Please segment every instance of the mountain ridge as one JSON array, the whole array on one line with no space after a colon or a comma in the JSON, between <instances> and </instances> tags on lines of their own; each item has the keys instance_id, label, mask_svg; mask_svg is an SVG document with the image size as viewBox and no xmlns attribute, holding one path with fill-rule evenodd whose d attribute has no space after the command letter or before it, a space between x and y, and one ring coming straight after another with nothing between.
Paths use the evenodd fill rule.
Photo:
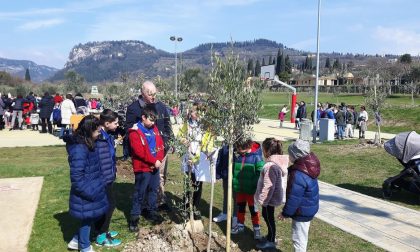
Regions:
<instances>
[{"instance_id":1,"label":"mountain ridge","mask_svg":"<svg viewBox=\"0 0 420 252\"><path fill-rule=\"evenodd\" d=\"M59 69L53 67L42 65L37 64L30 60L20 60L4 58L0 58L0 71L5 71L9 73L14 76L24 79L25 75L26 69L29 69L31 80L35 83L39 83L52 77Z\"/></svg>"}]
</instances>

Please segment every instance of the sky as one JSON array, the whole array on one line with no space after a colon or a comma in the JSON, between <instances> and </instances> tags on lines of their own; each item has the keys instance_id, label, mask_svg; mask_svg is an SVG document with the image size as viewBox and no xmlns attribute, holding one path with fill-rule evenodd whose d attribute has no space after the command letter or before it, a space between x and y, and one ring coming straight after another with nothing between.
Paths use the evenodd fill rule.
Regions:
<instances>
[{"instance_id":1,"label":"sky","mask_svg":"<svg viewBox=\"0 0 420 252\"><path fill-rule=\"evenodd\" d=\"M193 48L201 43L251 40L263 38L282 43L288 47L312 52L316 52L317 20L317 12L318 0L92 0L14 0L3 2L0 11L1 34L0 39L0 57L14 59L31 60L38 64L62 68L67 60L70 51L76 44L94 41L117 40L141 40L157 48L173 53L176 45L168 38L173 35L184 39L177 46L179 52ZM420 0L322 0L321 7L320 52L331 52L377 54L420 54Z\"/></svg>"}]
</instances>

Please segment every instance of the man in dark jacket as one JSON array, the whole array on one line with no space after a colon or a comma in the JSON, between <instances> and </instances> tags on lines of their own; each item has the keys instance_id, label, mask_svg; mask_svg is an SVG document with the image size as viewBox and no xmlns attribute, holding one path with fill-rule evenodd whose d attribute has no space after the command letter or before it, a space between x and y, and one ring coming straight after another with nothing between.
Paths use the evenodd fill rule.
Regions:
<instances>
[{"instance_id":1,"label":"man in dark jacket","mask_svg":"<svg viewBox=\"0 0 420 252\"><path fill-rule=\"evenodd\" d=\"M346 112L343 111L343 107L340 105L338 110L335 116L336 122L337 127L338 139L342 139L344 138L346 123Z\"/></svg>"},{"instance_id":2,"label":"man in dark jacket","mask_svg":"<svg viewBox=\"0 0 420 252\"><path fill-rule=\"evenodd\" d=\"M54 108L54 101L53 97L48 93L50 92L45 92L39 104L40 112L41 123L42 129L41 133L47 133L46 125L47 126L48 124L48 133L52 134L52 126L50 118Z\"/></svg>"},{"instance_id":3,"label":"man in dark jacket","mask_svg":"<svg viewBox=\"0 0 420 252\"><path fill-rule=\"evenodd\" d=\"M127 107L126 118L126 123L125 127L127 131L135 124L141 121L141 114L143 109L148 105L152 105L157 113L157 117L155 123L163 139L164 144L165 148L165 157L169 149L169 141L173 138L173 134L170 120L170 116L168 112L167 107L163 102L156 100L157 90L153 82L149 81L145 81L142 85L141 91L141 95L137 101L135 101ZM161 205L160 208L166 208L167 206L165 202L164 193L164 185L166 181L167 167L168 163L167 158L164 165L164 169L160 169L161 175L161 186L159 192L158 198ZM126 134L125 143L128 144L128 134ZM130 153L124 153L124 156L128 155Z\"/></svg>"},{"instance_id":4,"label":"man in dark jacket","mask_svg":"<svg viewBox=\"0 0 420 252\"><path fill-rule=\"evenodd\" d=\"M309 142L298 139L288 147L288 151L290 159L293 163L288 169L288 178L286 194L286 202L282 212L278 217L279 219L292 218L292 236L294 251L306 251L310 222L318 211L319 209L319 190L317 177L320 175L320 162L314 153L310 152L310 146Z\"/></svg>"}]
</instances>

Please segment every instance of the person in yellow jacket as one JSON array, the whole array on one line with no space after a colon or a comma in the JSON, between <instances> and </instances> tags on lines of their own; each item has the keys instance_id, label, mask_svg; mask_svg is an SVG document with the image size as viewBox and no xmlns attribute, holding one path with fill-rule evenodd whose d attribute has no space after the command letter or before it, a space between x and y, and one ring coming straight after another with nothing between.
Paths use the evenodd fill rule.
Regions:
<instances>
[{"instance_id":1,"label":"person in yellow jacket","mask_svg":"<svg viewBox=\"0 0 420 252\"><path fill-rule=\"evenodd\" d=\"M194 209L194 218L199 219L201 218L197 211L201 199L202 191L202 182L196 180L196 172L199 164L201 152L208 155L213 151L214 145L214 136L209 129L205 133L199 120L199 115L196 107L193 107L188 114L188 119L178 133L178 137L181 138L182 142L188 146L188 151L184 156L182 162L182 170L187 174L191 174L191 181L193 193L192 201ZM184 199L185 210L189 208L189 193L188 191Z\"/></svg>"}]
</instances>

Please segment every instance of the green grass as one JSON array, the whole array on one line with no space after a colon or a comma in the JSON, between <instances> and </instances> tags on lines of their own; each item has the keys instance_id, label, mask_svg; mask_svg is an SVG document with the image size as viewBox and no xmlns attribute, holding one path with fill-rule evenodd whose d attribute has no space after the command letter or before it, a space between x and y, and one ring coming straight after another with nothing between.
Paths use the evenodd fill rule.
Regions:
<instances>
[{"instance_id":1,"label":"green grass","mask_svg":"<svg viewBox=\"0 0 420 252\"><path fill-rule=\"evenodd\" d=\"M0 154L0 178L17 177L44 176L44 182L29 244L28 251L65 251L67 243L78 228L78 222L68 215L68 198L70 186L69 171L66 152L64 147L53 147L2 148ZM364 163L358 162L364 165L360 167L354 165L336 166L337 161L342 159L341 152L333 149L344 147L326 144L313 147L320 157L323 169L321 179L337 184L355 184L359 190L359 185L366 188L372 185L376 191L379 182L384 179L382 175L393 174L399 170L396 165L391 167L380 156L374 155ZM311 226L309 246L309 251L383 251L373 245L359 238L346 233L315 218ZM117 207L114 213L110 229L116 230L121 233L119 237L126 243L135 240L135 235L127 231L126 217L130 211L133 182L131 178L118 178L114 188L117 200ZM179 159L171 155L169 177L166 189L170 198L180 203L181 198L179 194L182 190L180 166ZM277 221L277 235L281 240L280 248L284 251L292 251L290 220L283 222ZM249 213L246 217L247 233L231 239L237 242L242 250L247 251L255 247L252 235ZM206 183L203 189L203 195L200 209L204 217L203 221L206 228L208 224L208 207L210 188ZM222 186L220 182L215 185L214 215L217 215L222 207ZM386 174L376 174L372 171L368 173L371 178L367 178L365 170L370 168L370 163L377 161L381 163L371 169L383 169L387 170ZM224 225L213 224L214 230L220 234L224 233L225 229ZM99 251L120 251L122 247L115 249L108 249L94 248ZM346 171L348 178L344 179L339 174ZM266 233L265 222L261 220L264 234ZM148 222L142 220L141 226L149 226ZM353 160L358 158L349 156L347 160ZM361 183L355 182L355 177L362 181Z\"/></svg>"},{"instance_id":2,"label":"green grass","mask_svg":"<svg viewBox=\"0 0 420 252\"><path fill-rule=\"evenodd\" d=\"M388 133L396 133L414 130L420 133L420 98L415 98L415 107L411 106L411 97L407 95L394 95L386 99L386 107L381 112L384 122L381 128L382 131ZM283 105L288 105L290 110L291 93L269 92L265 92L262 94L263 104L263 108L258 115L262 118L274 119L278 119L278 114ZM360 105L364 104L364 97L360 95L350 95L344 94L337 96L333 96L332 94L320 93L319 96L319 102L328 102L338 104L344 102L349 105L355 105L358 111ZM310 118L310 114L313 110L314 96L307 93L298 94L298 101L304 100L307 104L308 118ZM373 119L373 113L368 110L369 115L371 119L367 129L371 130L376 130ZM290 120L290 113L288 113L285 120Z\"/></svg>"}]
</instances>

